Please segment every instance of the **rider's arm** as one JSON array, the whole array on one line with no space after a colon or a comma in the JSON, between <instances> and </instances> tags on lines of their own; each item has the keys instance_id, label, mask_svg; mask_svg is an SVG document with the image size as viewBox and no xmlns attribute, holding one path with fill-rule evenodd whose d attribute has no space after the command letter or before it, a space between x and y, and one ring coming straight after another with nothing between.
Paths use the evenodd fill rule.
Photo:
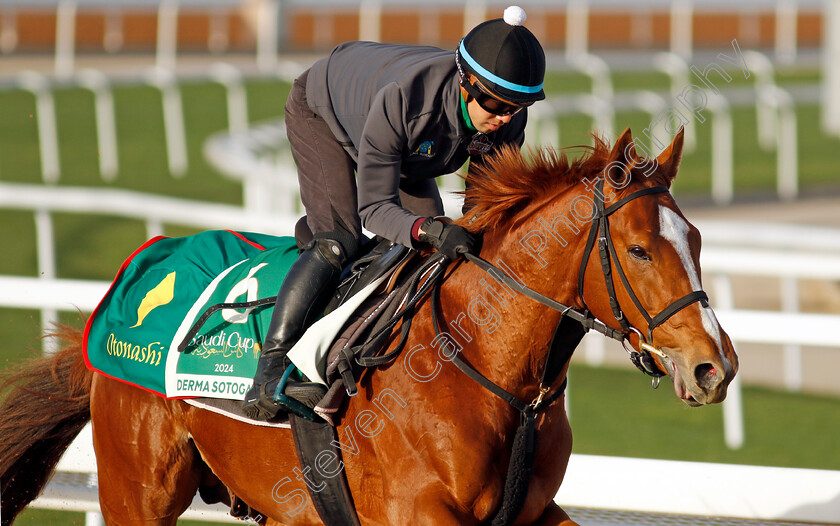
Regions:
<instances>
[{"instance_id":1,"label":"rider's arm","mask_svg":"<svg viewBox=\"0 0 840 526\"><path fill-rule=\"evenodd\" d=\"M404 104L403 93L395 82L380 90L372 104L364 128L358 150L357 182L358 188L358 209L362 224L365 228L374 233L407 246L412 246L412 229L421 217L406 210L400 205L399 188L402 162L408 139L404 114Z\"/></svg>"}]
</instances>

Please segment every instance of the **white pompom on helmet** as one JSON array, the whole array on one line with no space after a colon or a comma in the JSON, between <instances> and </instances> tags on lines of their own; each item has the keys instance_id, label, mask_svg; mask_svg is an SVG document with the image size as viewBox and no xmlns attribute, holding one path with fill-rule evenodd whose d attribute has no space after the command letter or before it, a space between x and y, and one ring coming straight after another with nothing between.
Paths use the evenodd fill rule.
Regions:
<instances>
[{"instance_id":1,"label":"white pompom on helmet","mask_svg":"<svg viewBox=\"0 0 840 526\"><path fill-rule=\"evenodd\" d=\"M524 10L517 6L512 6L505 9L504 18L486 21L472 29L461 41L456 51L456 60L461 77L465 79L465 73L470 73L476 76L484 87L500 98L519 104L525 104L544 99L543 85L545 73L545 55L542 47L536 38L523 24L527 18Z\"/></svg>"}]
</instances>

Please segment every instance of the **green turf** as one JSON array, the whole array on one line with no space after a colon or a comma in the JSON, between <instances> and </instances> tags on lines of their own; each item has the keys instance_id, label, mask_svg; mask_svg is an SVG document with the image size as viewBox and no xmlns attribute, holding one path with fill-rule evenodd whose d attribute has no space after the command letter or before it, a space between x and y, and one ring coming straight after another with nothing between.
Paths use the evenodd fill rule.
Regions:
<instances>
[{"instance_id":1,"label":"green turf","mask_svg":"<svg viewBox=\"0 0 840 526\"><path fill-rule=\"evenodd\" d=\"M778 391L747 386L742 390L745 421L745 446L738 450L729 450L724 443L722 405L690 408L676 398L670 381L666 378L658 390L651 389L649 379L635 371L574 366L569 376L570 412L576 453L713 462L839 470L840 466L840 450L836 446L836 437L840 435L840 401L836 398L784 393Z\"/></svg>"},{"instance_id":2,"label":"green turf","mask_svg":"<svg viewBox=\"0 0 840 526\"><path fill-rule=\"evenodd\" d=\"M836 399L783 393L764 389L745 387L746 446L731 452L723 444L721 407L690 409L677 400L668 386L652 391L646 378L637 373L575 366L570 379L571 410L576 452L583 453L771 465L840 469L840 455L831 438L840 435L840 402ZM204 160L201 147L208 136L227 127L224 88L213 83L192 83L181 86L190 170L181 178L173 178L168 171L159 91L147 86L115 88L120 171L115 182L104 183L99 174L92 94L82 89L62 89L55 93L61 160L61 185L111 187L240 205L242 192L239 184L219 175ZM55 214L59 277L110 280L126 256L146 239L144 224L139 221L90 215ZM0 91L0 181L41 184L34 98L24 91ZM733 109L736 195L774 190L776 154L758 149L754 109ZM840 141L821 135L817 106L801 106L797 108L800 179L804 189L837 188L836 157ZM37 270L33 214L0 209L0 236L4 241L4 255L0 260L0 275L36 276ZM37 311L0 309L0 371L39 352L40 315ZM686 153L674 188L678 196L708 196L710 185L710 121L697 126L697 148ZM289 85L279 81L248 81L248 119L253 122L281 116ZM661 73L616 73L613 78L614 90L648 89L668 93L669 78ZM560 118L560 146L590 143L591 120L583 115ZM548 94L591 91L591 79L581 74L549 75L545 81ZM35 509L26 513L17 524L81 524L81 514L59 515ZM615 133L630 126L638 137L650 123L651 115L635 112L616 114ZM817 71L778 71L777 80L784 85L818 82ZM196 229L166 225L167 235L190 235ZM732 86L749 86L751 81L733 75ZM61 318L81 325L76 314Z\"/></svg>"}]
</instances>

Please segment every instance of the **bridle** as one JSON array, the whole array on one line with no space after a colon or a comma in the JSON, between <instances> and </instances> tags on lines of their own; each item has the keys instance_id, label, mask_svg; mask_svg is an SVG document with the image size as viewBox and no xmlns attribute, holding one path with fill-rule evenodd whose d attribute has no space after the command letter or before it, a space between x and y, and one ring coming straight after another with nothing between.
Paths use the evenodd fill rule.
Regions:
<instances>
[{"instance_id":1,"label":"bridle","mask_svg":"<svg viewBox=\"0 0 840 526\"><path fill-rule=\"evenodd\" d=\"M653 345L653 330L681 310L698 301L706 308L708 304L708 295L702 290L694 291L676 300L652 317L641 303L629 282L619 260L609 229L609 216L630 201L643 196L657 193L668 192L668 188L664 186L649 187L630 194L608 207L605 207L603 188L604 182L603 178L597 182L594 202L595 207L578 277L578 292L586 312L588 308L583 297L585 271L591 254L597 241L601 266L607 289L611 309L616 320L622 328L624 336L620 341L630 355L631 360L638 369L656 379L667 374L658 367L652 357L651 352L665 358L665 354L659 348ZM647 338L636 328L629 323L617 299L611 266L611 262L614 264L625 290L648 324ZM636 351L628 347L627 338L631 332L638 336L640 350ZM658 386L658 380L654 380L654 386Z\"/></svg>"},{"instance_id":2,"label":"bridle","mask_svg":"<svg viewBox=\"0 0 840 526\"><path fill-rule=\"evenodd\" d=\"M665 186L648 187L629 194L608 207L605 205L603 189L604 178L598 181L594 198L594 208L587 240L578 275L578 292L584 309L578 309L560 303L537 292L514 279L489 262L471 254L464 255L467 260L474 263L511 288L581 324L585 330L593 330L622 343L634 365L642 372L652 377L652 386L657 387L662 376L668 375L656 363L651 354L666 357L665 353L653 344L653 330L681 310L698 301L704 306L708 306L708 295L702 290L692 292L674 301L655 316L651 316L641 303L629 282L619 260L609 228L609 216L631 201L644 196L669 191ZM584 278L588 262L597 242L600 261L612 312L621 329L613 329L593 316L583 298ZM612 268L613 263L628 295L647 322L647 339L641 331L630 324L620 305L616 294ZM632 349L628 341L630 334L637 334L639 342L639 350ZM540 402L545 394L547 386L540 383Z\"/></svg>"}]
</instances>

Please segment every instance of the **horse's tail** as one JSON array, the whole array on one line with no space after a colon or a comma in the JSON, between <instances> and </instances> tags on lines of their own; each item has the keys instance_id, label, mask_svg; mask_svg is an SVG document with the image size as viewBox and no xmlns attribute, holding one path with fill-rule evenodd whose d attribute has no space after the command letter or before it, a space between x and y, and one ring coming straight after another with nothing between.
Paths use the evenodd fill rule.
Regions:
<instances>
[{"instance_id":1,"label":"horse's tail","mask_svg":"<svg viewBox=\"0 0 840 526\"><path fill-rule=\"evenodd\" d=\"M59 353L32 360L13 370L0 382L0 395L7 394L0 404L0 474L2 526L10 525L23 508L38 495L47 482L61 456L72 441L90 419L90 393L93 373L86 368L82 353L82 334L77 330L59 325L51 335L69 342Z\"/></svg>"}]
</instances>

